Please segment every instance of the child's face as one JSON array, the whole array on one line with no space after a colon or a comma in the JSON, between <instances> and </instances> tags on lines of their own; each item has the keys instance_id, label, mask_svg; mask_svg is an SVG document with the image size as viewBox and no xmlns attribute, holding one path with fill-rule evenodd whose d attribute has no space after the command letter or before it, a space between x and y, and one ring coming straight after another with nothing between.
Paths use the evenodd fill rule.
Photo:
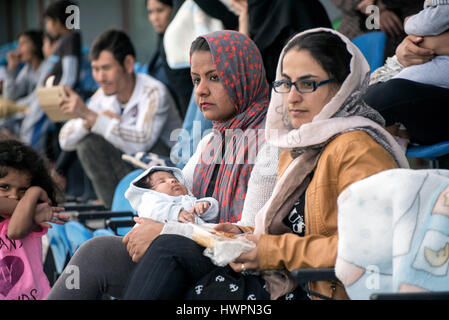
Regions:
<instances>
[{"instance_id":1,"label":"child's face","mask_svg":"<svg viewBox=\"0 0 449 320\"><path fill-rule=\"evenodd\" d=\"M10 168L7 175L0 179L0 198L7 198L16 200L20 200L24 195L26 191L30 186L31 182L31 178L28 173Z\"/></svg>"},{"instance_id":2,"label":"child's face","mask_svg":"<svg viewBox=\"0 0 449 320\"><path fill-rule=\"evenodd\" d=\"M165 171L159 171L152 174L150 178L150 185L152 190L172 196L188 195L187 188L183 185L175 178L173 174Z\"/></svg>"},{"instance_id":3,"label":"child's face","mask_svg":"<svg viewBox=\"0 0 449 320\"><path fill-rule=\"evenodd\" d=\"M48 37L44 37L43 39L43 43L42 50L45 58L47 58L51 56L55 48L56 41L53 45Z\"/></svg>"}]
</instances>

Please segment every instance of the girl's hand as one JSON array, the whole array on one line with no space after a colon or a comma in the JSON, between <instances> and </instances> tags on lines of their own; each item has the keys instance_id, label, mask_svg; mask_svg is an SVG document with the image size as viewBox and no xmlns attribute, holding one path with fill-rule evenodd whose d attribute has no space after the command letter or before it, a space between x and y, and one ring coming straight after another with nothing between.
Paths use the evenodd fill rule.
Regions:
<instances>
[{"instance_id":1,"label":"girl's hand","mask_svg":"<svg viewBox=\"0 0 449 320\"><path fill-rule=\"evenodd\" d=\"M222 232L230 233L235 234L240 234L242 233L241 229L236 226L236 225L229 223L220 223L214 227L214 230Z\"/></svg>"},{"instance_id":2,"label":"girl's hand","mask_svg":"<svg viewBox=\"0 0 449 320\"><path fill-rule=\"evenodd\" d=\"M236 272L242 272L248 270L256 270L259 268L258 257L258 247L257 245L260 237L260 235L248 234L250 235L245 236L247 240L254 242L256 246L253 250L249 251L250 252L243 253L237 258L233 262L229 263L232 269Z\"/></svg>"},{"instance_id":3,"label":"girl's hand","mask_svg":"<svg viewBox=\"0 0 449 320\"><path fill-rule=\"evenodd\" d=\"M34 218L34 223L44 228L52 228L50 222L61 225L65 224L68 219L69 221L70 216L58 213L64 211L64 208L60 207L54 207L47 203L39 203L36 207Z\"/></svg>"},{"instance_id":4,"label":"girl's hand","mask_svg":"<svg viewBox=\"0 0 449 320\"><path fill-rule=\"evenodd\" d=\"M51 204L51 201L46 191L40 187L38 186L33 186L28 189L27 189L26 193L34 193L37 197L38 201L41 202L49 204Z\"/></svg>"},{"instance_id":5,"label":"girl's hand","mask_svg":"<svg viewBox=\"0 0 449 320\"><path fill-rule=\"evenodd\" d=\"M206 201L202 202L200 202L196 203L193 207L195 213L199 216L200 216L206 211L207 211L210 206L210 203Z\"/></svg>"}]
</instances>

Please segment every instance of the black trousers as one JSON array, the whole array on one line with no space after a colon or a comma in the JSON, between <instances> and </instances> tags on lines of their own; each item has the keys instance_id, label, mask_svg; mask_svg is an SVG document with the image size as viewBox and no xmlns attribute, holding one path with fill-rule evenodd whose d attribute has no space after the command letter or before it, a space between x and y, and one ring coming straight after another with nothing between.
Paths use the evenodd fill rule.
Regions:
<instances>
[{"instance_id":1,"label":"black trousers","mask_svg":"<svg viewBox=\"0 0 449 320\"><path fill-rule=\"evenodd\" d=\"M184 299L189 289L206 274L217 268L210 260L202 254L204 248L200 246L190 239L176 235L161 235L155 239L137 265L134 269L124 294L123 299L128 300L171 300Z\"/></svg>"},{"instance_id":2,"label":"black trousers","mask_svg":"<svg viewBox=\"0 0 449 320\"><path fill-rule=\"evenodd\" d=\"M388 126L398 122L403 124L407 129L412 143L427 145L449 140L449 133L446 116L449 109L449 89L419 83L403 79L392 79L388 81L377 83L369 87L364 97L366 103L381 113L385 119Z\"/></svg>"},{"instance_id":3,"label":"black trousers","mask_svg":"<svg viewBox=\"0 0 449 320\"><path fill-rule=\"evenodd\" d=\"M155 239L133 271L124 294L123 298L133 300L232 300L270 300L270 295L266 289L265 280L258 274L244 274L234 272L230 266L220 267L213 265L209 258L203 255L204 248L187 238L176 235L162 235ZM299 285L295 290L279 298L279 300L304 300L309 298Z\"/></svg>"}]
</instances>

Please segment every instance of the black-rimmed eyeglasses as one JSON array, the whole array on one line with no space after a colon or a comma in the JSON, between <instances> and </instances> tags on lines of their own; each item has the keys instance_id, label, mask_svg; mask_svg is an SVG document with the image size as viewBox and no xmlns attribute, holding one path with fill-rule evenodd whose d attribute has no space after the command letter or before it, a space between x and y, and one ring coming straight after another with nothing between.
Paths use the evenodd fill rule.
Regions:
<instances>
[{"instance_id":1,"label":"black-rimmed eyeglasses","mask_svg":"<svg viewBox=\"0 0 449 320\"><path fill-rule=\"evenodd\" d=\"M294 85L296 89L299 93L310 93L316 91L318 87L329 83L335 81L335 79L329 79L317 83L316 81L312 80L298 80L293 82L286 80L273 81L273 85L274 91L278 93L290 93L292 85Z\"/></svg>"}]
</instances>

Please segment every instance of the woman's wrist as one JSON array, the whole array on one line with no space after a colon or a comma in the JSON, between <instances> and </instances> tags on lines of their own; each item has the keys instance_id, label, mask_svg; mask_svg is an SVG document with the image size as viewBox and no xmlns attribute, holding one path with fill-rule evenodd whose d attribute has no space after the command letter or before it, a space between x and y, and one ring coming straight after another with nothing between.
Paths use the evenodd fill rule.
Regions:
<instances>
[{"instance_id":1,"label":"woman's wrist","mask_svg":"<svg viewBox=\"0 0 449 320\"><path fill-rule=\"evenodd\" d=\"M239 32L244 34L248 36L249 38L249 17L247 13L246 13L239 15Z\"/></svg>"}]
</instances>

